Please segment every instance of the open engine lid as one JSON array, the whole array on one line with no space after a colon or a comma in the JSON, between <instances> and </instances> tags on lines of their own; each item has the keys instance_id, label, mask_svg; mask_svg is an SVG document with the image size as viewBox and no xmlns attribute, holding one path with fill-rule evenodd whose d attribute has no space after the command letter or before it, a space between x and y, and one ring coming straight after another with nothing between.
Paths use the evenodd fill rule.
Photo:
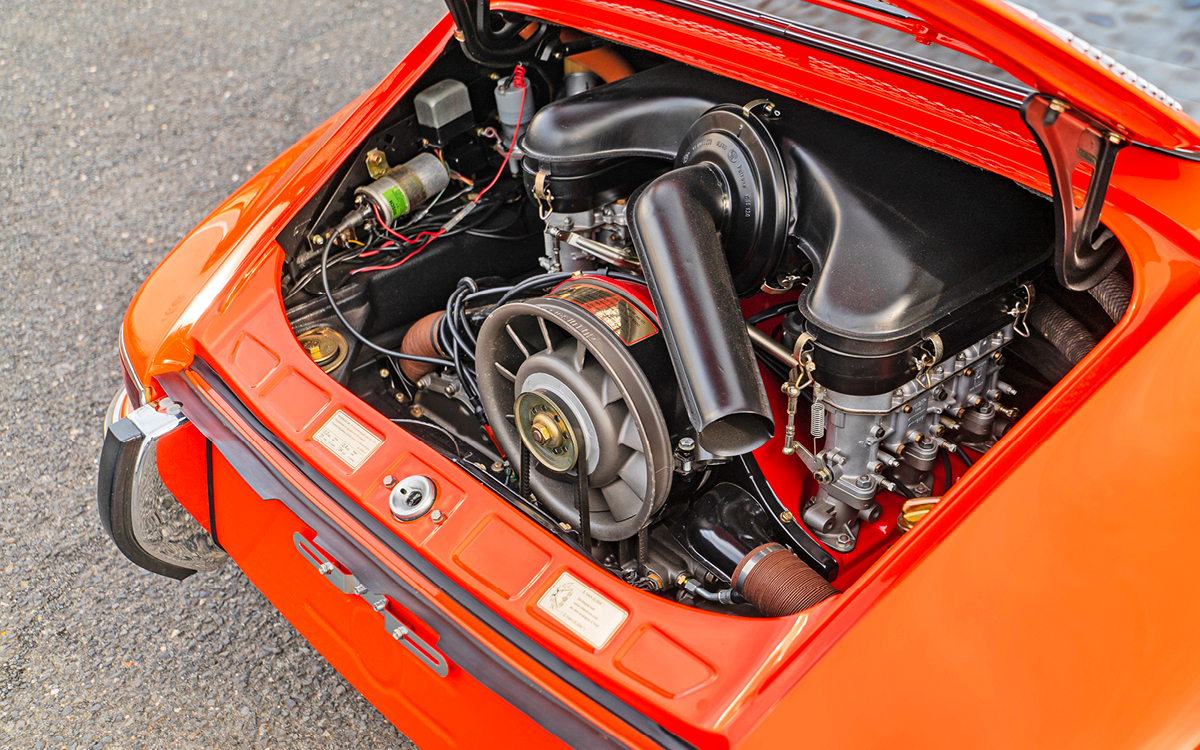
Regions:
<instances>
[{"instance_id":1,"label":"open engine lid","mask_svg":"<svg viewBox=\"0 0 1200 750\"><path fill-rule=\"evenodd\" d=\"M814 4L848 13L914 35L920 43L934 43L977 57L998 66L1044 95L1063 100L1128 139L1147 146L1182 152L1184 156L1200 158L1200 124L1187 115L1168 94L1078 36L1039 17L1035 12L1019 4L1002 0L889 0L885 3L862 0L811 0ZM501 67L532 58L545 40L541 33L522 40L514 20L502 18L504 26L496 28L497 17L487 12L492 2L475 3L468 0L445 0L469 56L478 62ZM727 0L659 0L667 4L738 22L741 17L755 22L764 16ZM894 7L894 14L879 10ZM799 4L810 0L792 0Z\"/></svg>"},{"instance_id":2,"label":"open engine lid","mask_svg":"<svg viewBox=\"0 0 1200 750\"><path fill-rule=\"evenodd\" d=\"M1043 94L1065 101L1100 121L1103 125L1132 140L1145 145L1184 152L1188 156L1200 156L1200 124L1187 115L1169 95L1074 34L1041 18L1033 11L1017 3L994 0L888 0L892 4L937 24L939 28Z\"/></svg>"}]
</instances>

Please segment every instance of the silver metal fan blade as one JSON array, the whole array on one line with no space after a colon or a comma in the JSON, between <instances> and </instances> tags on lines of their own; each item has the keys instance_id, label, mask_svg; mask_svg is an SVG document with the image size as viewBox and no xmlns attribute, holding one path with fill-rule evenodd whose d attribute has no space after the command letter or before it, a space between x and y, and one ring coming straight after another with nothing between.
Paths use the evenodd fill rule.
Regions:
<instances>
[{"instance_id":1,"label":"silver metal fan blade","mask_svg":"<svg viewBox=\"0 0 1200 750\"><path fill-rule=\"evenodd\" d=\"M505 329L509 336L521 351L527 360L530 356L530 352L525 343L510 325L506 325Z\"/></svg>"},{"instance_id":2,"label":"silver metal fan blade","mask_svg":"<svg viewBox=\"0 0 1200 750\"><path fill-rule=\"evenodd\" d=\"M643 501L623 479L619 479L601 488L602 493L614 518L618 522L634 517L642 509Z\"/></svg>"},{"instance_id":3,"label":"silver metal fan blade","mask_svg":"<svg viewBox=\"0 0 1200 750\"><path fill-rule=\"evenodd\" d=\"M537 320L546 346L545 351L552 352L554 348L545 319L538 316Z\"/></svg>"},{"instance_id":4,"label":"silver metal fan blade","mask_svg":"<svg viewBox=\"0 0 1200 750\"><path fill-rule=\"evenodd\" d=\"M499 374L509 381L515 384L516 376L502 365L498 362L494 362L494 367Z\"/></svg>"},{"instance_id":5,"label":"silver metal fan blade","mask_svg":"<svg viewBox=\"0 0 1200 750\"><path fill-rule=\"evenodd\" d=\"M644 453L634 452L626 461L617 474L631 489L639 497L644 499L647 489L647 467Z\"/></svg>"},{"instance_id":6,"label":"silver metal fan blade","mask_svg":"<svg viewBox=\"0 0 1200 750\"><path fill-rule=\"evenodd\" d=\"M643 444L636 427L636 423L632 415L627 413L626 417L621 427L618 439L618 443L629 447L638 452L643 452Z\"/></svg>"}]
</instances>

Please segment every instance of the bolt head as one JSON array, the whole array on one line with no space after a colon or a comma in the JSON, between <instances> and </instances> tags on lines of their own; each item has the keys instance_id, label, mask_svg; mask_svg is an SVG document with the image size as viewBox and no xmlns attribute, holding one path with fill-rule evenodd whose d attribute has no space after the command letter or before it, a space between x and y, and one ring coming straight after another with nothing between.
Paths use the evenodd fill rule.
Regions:
<instances>
[{"instance_id":1,"label":"bolt head","mask_svg":"<svg viewBox=\"0 0 1200 750\"><path fill-rule=\"evenodd\" d=\"M794 521L794 515L789 511L784 510L779 517L780 521L785 524L790 523Z\"/></svg>"},{"instance_id":2,"label":"bolt head","mask_svg":"<svg viewBox=\"0 0 1200 750\"><path fill-rule=\"evenodd\" d=\"M857 478L856 483L858 487L863 488L868 488L872 486L872 479L870 475L866 474L862 474Z\"/></svg>"},{"instance_id":3,"label":"bolt head","mask_svg":"<svg viewBox=\"0 0 1200 750\"><path fill-rule=\"evenodd\" d=\"M491 468L492 471L498 473L503 472L505 468L505 464L501 461L497 461L492 463Z\"/></svg>"},{"instance_id":4,"label":"bolt head","mask_svg":"<svg viewBox=\"0 0 1200 750\"><path fill-rule=\"evenodd\" d=\"M387 488L391 488L395 485L395 481L394 476L388 475L383 478L383 486Z\"/></svg>"},{"instance_id":5,"label":"bolt head","mask_svg":"<svg viewBox=\"0 0 1200 750\"><path fill-rule=\"evenodd\" d=\"M893 395L896 397L903 397L904 393L902 389L898 389L896 390L895 390Z\"/></svg>"},{"instance_id":6,"label":"bolt head","mask_svg":"<svg viewBox=\"0 0 1200 750\"><path fill-rule=\"evenodd\" d=\"M430 515L430 519L433 523L438 524L442 523L446 517L444 513L440 510L434 509Z\"/></svg>"},{"instance_id":7,"label":"bolt head","mask_svg":"<svg viewBox=\"0 0 1200 750\"><path fill-rule=\"evenodd\" d=\"M695 440L689 437L684 437L678 441L678 448L682 451L689 452L695 449Z\"/></svg>"}]
</instances>

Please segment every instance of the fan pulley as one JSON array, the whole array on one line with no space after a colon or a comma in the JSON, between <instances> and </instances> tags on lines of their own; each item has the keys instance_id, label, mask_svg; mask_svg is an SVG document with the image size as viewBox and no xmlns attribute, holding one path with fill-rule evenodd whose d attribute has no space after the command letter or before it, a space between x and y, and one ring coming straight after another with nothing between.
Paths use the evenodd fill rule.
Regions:
<instances>
[{"instance_id":1,"label":"fan pulley","mask_svg":"<svg viewBox=\"0 0 1200 750\"><path fill-rule=\"evenodd\" d=\"M552 392L544 389L533 391L524 391L517 397L515 407L515 422L519 435L534 457L545 466L558 473L567 472L575 467L579 456L579 445L580 437L571 425L572 421L569 408L560 407Z\"/></svg>"},{"instance_id":2,"label":"fan pulley","mask_svg":"<svg viewBox=\"0 0 1200 750\"><path fill-rule=\"evenodd\" d=\"M664 503L670 490L673 468L671 435L659 399L665 397L674 403L674 377L658 325L648 303L608 281L587 277L567 282L543 297L504 304L489 316L479 333L476 358L481 400L498 443L515 465L523 442L533 462L529 483L538 502L558 519L578 529L578 471L586 471L592 537L611 542L633 536Z\"/></svg>"}]
</instances>

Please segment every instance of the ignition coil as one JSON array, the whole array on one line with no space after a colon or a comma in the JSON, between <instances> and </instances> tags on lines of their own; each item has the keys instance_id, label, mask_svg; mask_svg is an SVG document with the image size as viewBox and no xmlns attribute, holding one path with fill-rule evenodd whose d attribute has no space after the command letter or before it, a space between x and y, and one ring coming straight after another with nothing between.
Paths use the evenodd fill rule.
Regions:
<instances>
[{"instance_id":1,"label":"ignition coil","mask_svg":"<svg viewBox=\"0 0 1200 750\"><path fill-rule=\"evenodd\" d=\"M449 172L439 158L429 153L421 153L404 163L390 169L382 176L370 184L357 188L355 192L358 207L352 211L332 230L324 236L317 235L313 238L316 245L323 244L325 239L334 239L349 230L361 226L376 211L383 224L390 226L394 220L405 215L446 188L449 182Z\"/></svg>"}]
</instances>

